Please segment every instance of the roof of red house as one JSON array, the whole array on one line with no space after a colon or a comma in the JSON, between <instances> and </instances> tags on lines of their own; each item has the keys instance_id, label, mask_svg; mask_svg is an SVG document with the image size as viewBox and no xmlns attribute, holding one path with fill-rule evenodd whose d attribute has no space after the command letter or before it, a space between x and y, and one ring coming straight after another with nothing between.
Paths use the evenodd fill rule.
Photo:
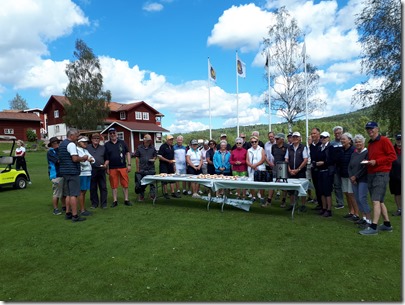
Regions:
<instances>
[{"instance_id":1,"label":"roof of red house","mask_svg":"<svg viewBox=\"0 0 405 305\"><path fill-rule=\"evenodd\" d=\"M120 125L125 128L131 131L152 132L168 132L170 131L157 125L153 123L147 123L131 122L115 121L102 131L102 133L106 133L108 129L115 124Z\"/></svg>"},{"instance_id":2,"label":"roof of red house","mask_svg":"<svg viewBox=\"0 0 405 305\"><path fill-rule=\"evenodd\" d=\"M10 120L17 121L15 120L24 121L36 121L40 122L41 120L39 116L33 113L28 113L14 112L10 112L6 111L8 112L0 112L0 120Z\"/></svg>"},{"instance_id":3,"label":"roof of red house","mask_svg":"<svg viewBox=\"0 0 405 305\"><path fill-rule=\"evenodd\" d=\"M126 104L114 102L109 102L109 107L111 112L128 111L135 107L139 105L144 104L147 106L159 116L165 116L159 112L148 104L143 101L138 101L140 102L135 102ZM52 98L59 102L62 106L66 104L70 104L70 101L64 96L52 95L48 101L44 108L44 112Z\"/></svg>"}]
</instances>

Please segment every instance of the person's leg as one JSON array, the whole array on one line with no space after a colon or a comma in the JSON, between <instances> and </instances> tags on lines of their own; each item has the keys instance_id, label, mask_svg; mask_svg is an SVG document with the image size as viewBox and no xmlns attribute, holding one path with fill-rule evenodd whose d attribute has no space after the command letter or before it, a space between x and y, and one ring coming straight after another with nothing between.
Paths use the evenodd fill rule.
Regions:
<instances>
[{"instance_id":1,"label":"person's leg","mask_svg":"<svg viewBox=\"0 0 405 305\"><path fill-rule=\"evenodd\" d=\"M107 199L108 193L106 181L106 175L104 170L103 170L99 172L97 179L98 183L98 187L100 191L100 205L102 208L106 208L107 206ZM97 193L97 188L96 191Z\"/></svg>"},{"instance_id":2,"label":"person's leg","mask_svg":"<svg viewBox=\"0 0 405 305\"><path fill-rule=\"evenodd\" d=\"M336 199L337 207L341 207L344 206L344 202L342 188L342 183L341 179L340 174L336 173L334 174L333 187Z\"/></svg>"},{"instance_id":3,"label":"person's leg","mask_svg":"<svg viewBox=\"0 0 405 305\"><path fill-rule=\"evenodd\" d=\"M99 171L97 168L93 168L91 177L90 188L90 201L93 208L97 208L100 204L98 193L98 176Z\"/></svg>"}]
</instances>

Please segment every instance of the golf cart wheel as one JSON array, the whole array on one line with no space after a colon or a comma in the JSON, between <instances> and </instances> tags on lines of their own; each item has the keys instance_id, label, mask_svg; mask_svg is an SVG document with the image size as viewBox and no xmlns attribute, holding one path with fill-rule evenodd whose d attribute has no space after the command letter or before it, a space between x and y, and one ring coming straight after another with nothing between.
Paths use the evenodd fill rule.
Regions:
<instances>
[{"instance_id":1,"label":"golf cart wheel","mask_svg":"<svg viewBox=\"0 0 405 305\"><path fill-rule=\"evenodd\" d=\"M15 184L15 188L18 189L22 189L26 188L27 184L27 180L23 177L17 177Z\"/></svg>"}]
</instances>

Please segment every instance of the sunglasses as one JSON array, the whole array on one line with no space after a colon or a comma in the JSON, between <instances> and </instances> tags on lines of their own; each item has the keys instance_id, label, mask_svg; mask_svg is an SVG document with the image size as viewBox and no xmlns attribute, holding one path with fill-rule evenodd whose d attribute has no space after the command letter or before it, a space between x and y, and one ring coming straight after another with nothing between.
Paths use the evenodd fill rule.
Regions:
<instances>
[{"instance_id":1,"label":"sunglasses","mask_svg":"<svg viewBox=\"0 0 405 305\"><path fill-rule=\"evenodd\" d=\"M251 141L250 143L254 144L258 142L256 141Z\"/></svg>"},{"instance_id":2,"label":"sunglasses","mask_svg":"<svg viewBox=\"0 0 405 305\"><path fill-rule=\"evenodd\" d=\"M237 142L236 144L243 144L241 142Z\"/></svg>"},{"instance_id":3,"label":"sunglasses","mask_svg":"<svg viewBox=\"0 0 405 305\"><path fill-rule=\"evenodd\" d=\"M109 134L116 134L116 132L109 132Z\"/></svg>"},{"instance_id":4,"label":"sunglasses","mask_svg":"<svg viewBox=\"0 0 405 305\"><path fill-rule=\"evenodd\" d=\"M327 137L321 136L320 135L320 139L323 139Z\"/></svg>"}]
</instances>

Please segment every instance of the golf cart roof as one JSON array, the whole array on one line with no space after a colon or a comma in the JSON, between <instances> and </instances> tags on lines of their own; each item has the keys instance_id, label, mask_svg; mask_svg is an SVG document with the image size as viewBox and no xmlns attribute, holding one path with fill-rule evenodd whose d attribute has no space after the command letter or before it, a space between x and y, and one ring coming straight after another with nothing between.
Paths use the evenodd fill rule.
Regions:
<instances>
[{"instance_id":1,"label":"golf cart roof","mask_svg":"<svg viewBox=\"0 0 405 305\"><path fill-rule=\"evenodd\" d=\"M1 135L0 136L0 140L16 140L16 137L15 136Z\"/></svg>"}]
</instances>

